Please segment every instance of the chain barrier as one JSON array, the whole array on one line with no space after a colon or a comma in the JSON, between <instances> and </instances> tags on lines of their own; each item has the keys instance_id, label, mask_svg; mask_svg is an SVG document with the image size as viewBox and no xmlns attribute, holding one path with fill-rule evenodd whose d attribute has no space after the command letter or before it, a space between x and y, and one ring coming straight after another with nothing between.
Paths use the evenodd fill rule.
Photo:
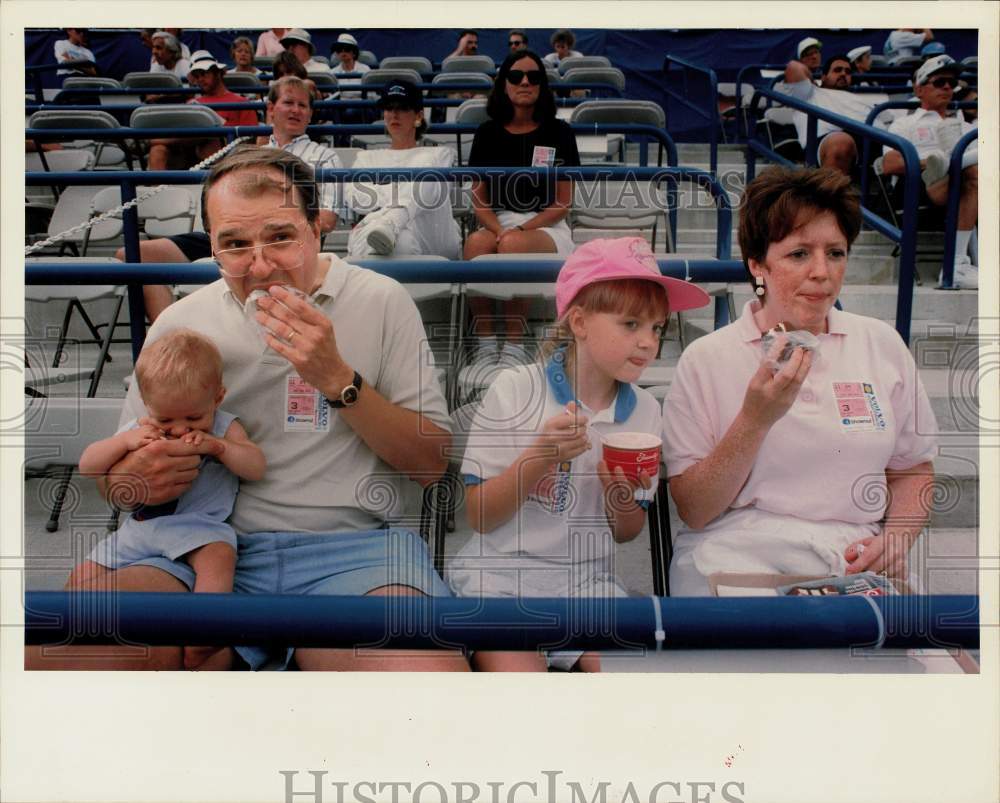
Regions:
<instances>
[{"instance_id":1,"label":"chain barrier","mask_svg":"<svg viewBox=\"0 0 1000 803\"><path fill-rule=\"evenodd\" d=\"M28 256L57 243L72 235L89 229L101 222L118 216L126 210L135 207L139 204L162 191L167 187L172 185L162 184L142 192L134 199L89 219L78 225L50 237L46 239L25 247L24 255ZM239 137L188 170L195 171L204 169L221 158L238 145L252 139L252 137Z\"/></svg>"}]
</instances>

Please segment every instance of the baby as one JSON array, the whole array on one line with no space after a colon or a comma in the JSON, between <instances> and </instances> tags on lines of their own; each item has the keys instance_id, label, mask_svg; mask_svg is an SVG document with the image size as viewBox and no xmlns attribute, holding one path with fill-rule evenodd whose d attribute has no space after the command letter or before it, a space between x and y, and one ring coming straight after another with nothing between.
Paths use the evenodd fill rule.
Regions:
<instances>
[{"instance_id":1,"label":"baby","mask_svg":"<svg viewBox=\"0 0 1000 803\"><path fill-rule=\"evenodd\" d=\"M194 578L181 577L195 592L220 593L232 592L236 560L236 535L227 520L232 510L240 480L260 480L266 468L263 451L251 441L236 417L219 409L226 392L222 382L222 358L213 342L191 330L177 328L144 348L135 364L135 377L147 411L146 417L126 423L115 436L90 444L80 459L80 473L86 476L104 477L128 452L139 450L159 439L178 439L195 446L223 446L216 457L206 456L191 487L177 499L161 505L143 506L133 510L117 530L94 549L87 559L112 570L138 564L162 566L161 560L184 561L193 570ZM185 668L203 667L216 649L212 647L185 648Z\"/></svg>"}]
</instances>

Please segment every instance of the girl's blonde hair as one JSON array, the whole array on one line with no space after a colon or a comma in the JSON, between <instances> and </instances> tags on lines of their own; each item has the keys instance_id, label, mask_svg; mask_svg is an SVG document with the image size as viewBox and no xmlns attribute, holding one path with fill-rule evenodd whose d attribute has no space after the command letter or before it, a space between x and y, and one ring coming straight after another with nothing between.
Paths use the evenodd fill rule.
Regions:
<instances>
[{"instance_id":1,"label":"girl's blonde hair","mask_svg":"<svg viewBox=\"0 0 1000 803\"><path fill-rule=\"evenodd\" d=\"M210 339L190 329L174 329L143 348L135 365L135 376L141 395L145 398L148 393L165 390L181 395L192 395L222 387L223 381L222 357L218 349Z\"/></svg>"},{"instance_id":2,"label":"girl's blonde hair","mask_svg":"<svg viewBox=\"0 0 1000 803\"><path fill-rule=\"evenodd\" d=\"M565 360L568 369L575 359L575 339L569 324L569 317L575 307L586 313L611 313L640 317L651 317L662 316L665 322L670 314L669 298L666 288L658 283L641 279L616 279L593 283L582 289L573 300L562 317L556 321L554 327L540 347L539 353L541 360L546 360L558 349L565 348Z\"/></svg>"}]
</instances>

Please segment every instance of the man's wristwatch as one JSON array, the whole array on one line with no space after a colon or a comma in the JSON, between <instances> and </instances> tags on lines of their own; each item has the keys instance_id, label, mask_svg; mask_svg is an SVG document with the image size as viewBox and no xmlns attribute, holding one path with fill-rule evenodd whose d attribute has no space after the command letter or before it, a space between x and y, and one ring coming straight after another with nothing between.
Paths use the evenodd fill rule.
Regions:
<instances>
[{"instance_id":1,"label":"man's wristwatch","mask_svg":"<svg viewBox=\"0 0 1000 803\"><path fill-rule=\"evenodd\" d=\"M333 399L325 397L328 404L331 408L343 408L352 406L358 401L359 395L362 385L362 377L356 370L352 382L340 392L338 399Z\"/></svg>"}]
</instances>

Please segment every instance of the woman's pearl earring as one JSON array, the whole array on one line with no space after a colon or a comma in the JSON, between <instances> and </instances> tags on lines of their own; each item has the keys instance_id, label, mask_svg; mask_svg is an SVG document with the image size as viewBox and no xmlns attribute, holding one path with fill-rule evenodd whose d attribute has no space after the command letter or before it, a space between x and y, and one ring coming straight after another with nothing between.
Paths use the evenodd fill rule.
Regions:
<instances>
[{"instance_id":1,"label":"woman's pearl earring","mask_svg":"<svg viewBox=\"0 0 1000 803\"><path fill-rule=\"evenodd\" d=\"M758 297L764 296L765 292L764 281L762 276L756 276L755 279L756 287L755 292Z\"/></svg>"}]
</instances>

